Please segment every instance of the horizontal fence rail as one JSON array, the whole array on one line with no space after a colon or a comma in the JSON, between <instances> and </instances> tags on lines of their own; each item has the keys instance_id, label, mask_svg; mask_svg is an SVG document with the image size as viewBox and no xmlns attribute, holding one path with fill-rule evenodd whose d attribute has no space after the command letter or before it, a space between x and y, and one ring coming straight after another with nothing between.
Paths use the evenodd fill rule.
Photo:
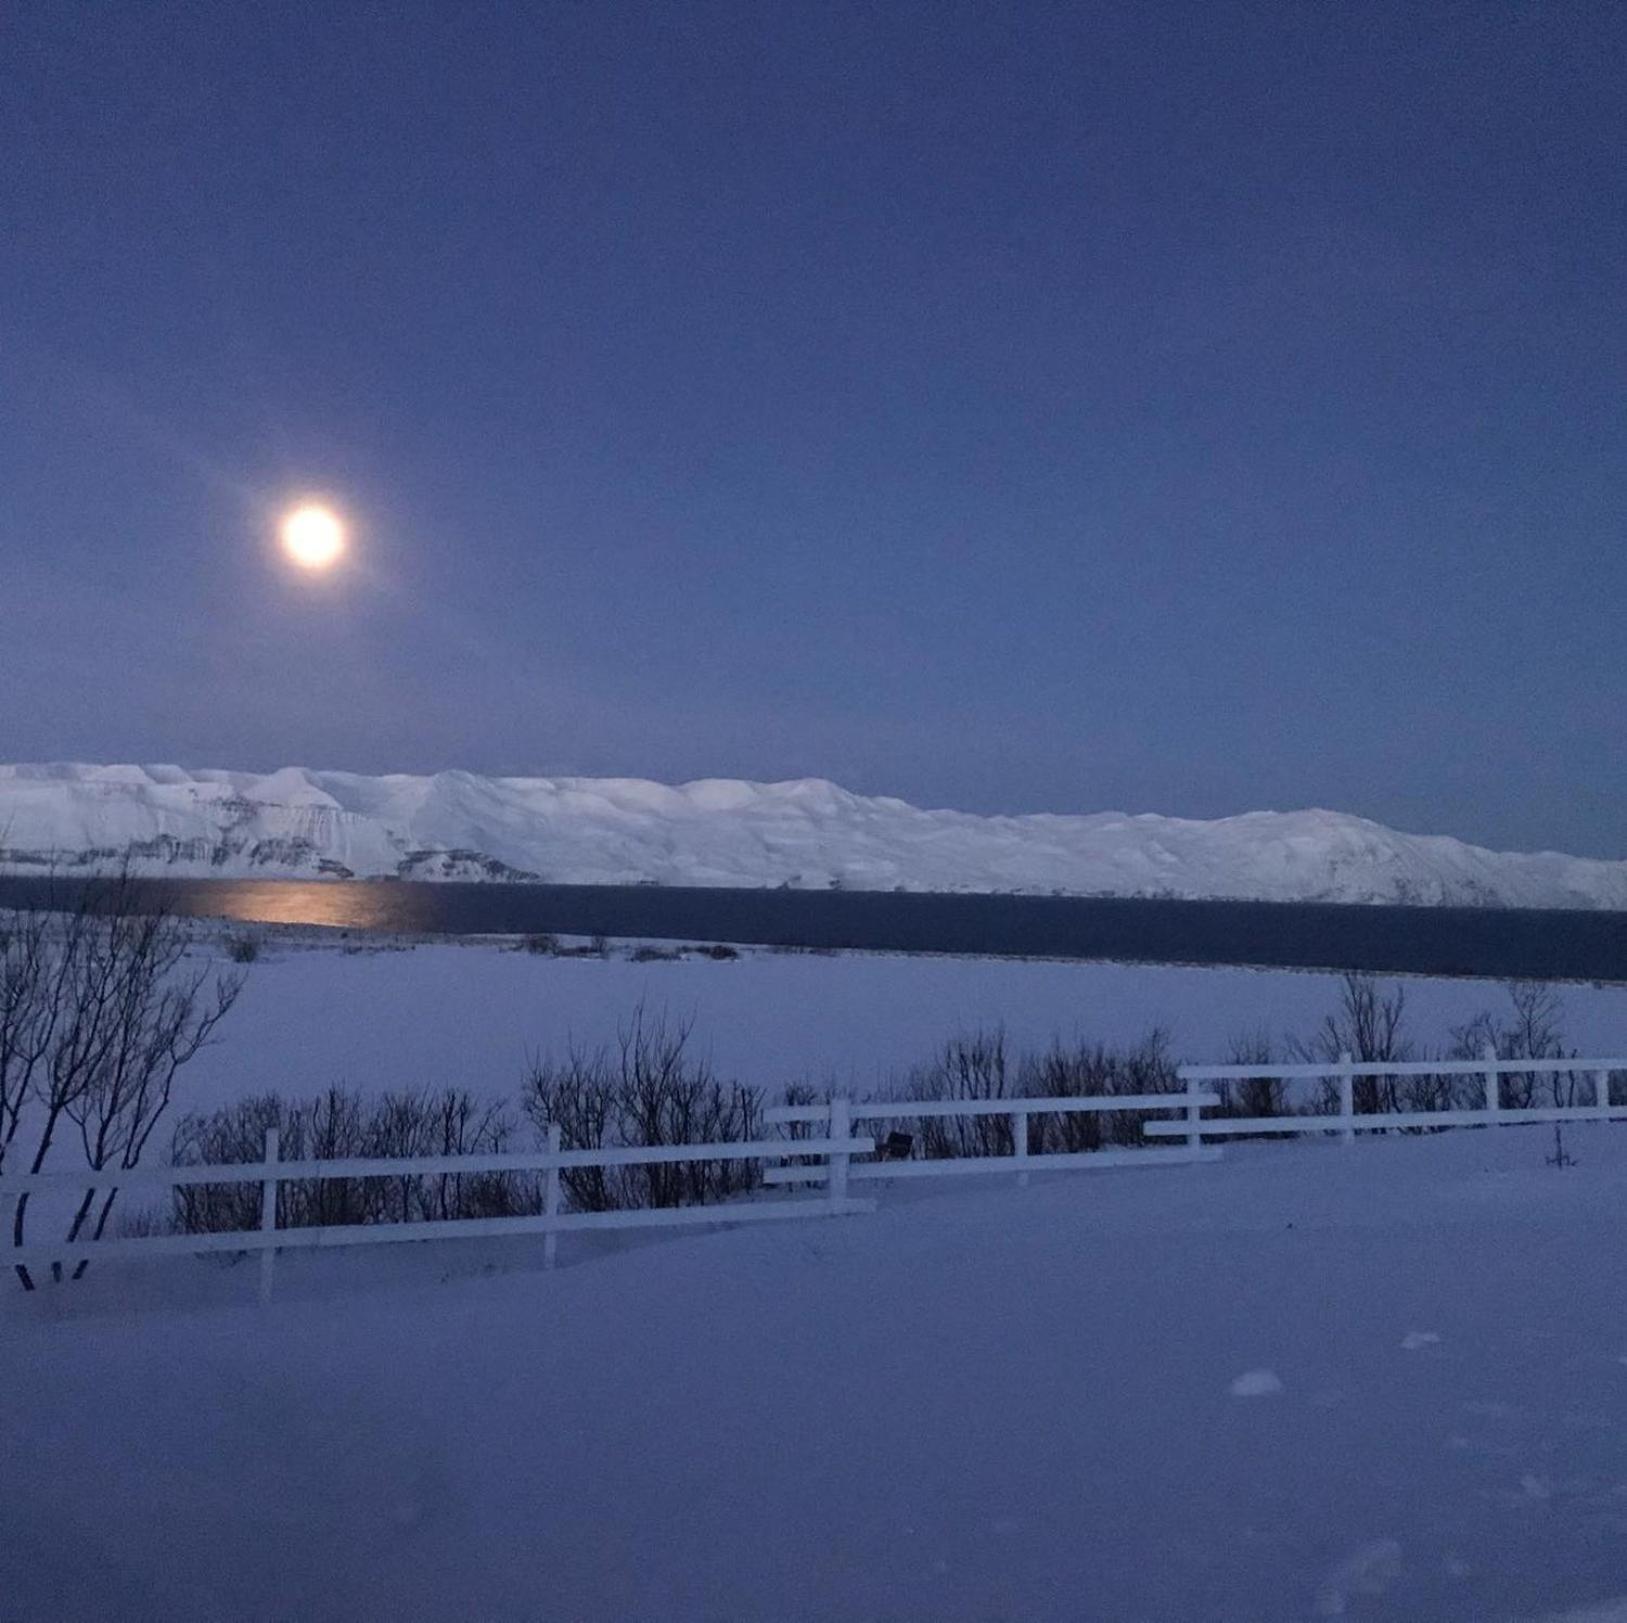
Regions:
<instances>
[{"instance_id":1,"label":"horizontal fence rail","mask_svg":"<svg viewBox=\"0 0 1627 1623\"><path fill-rule=\"evenodd\" d=\"M1505 1125L1627 1120L1627 1106L1611 1106L1611 1075L1627 1071L1627 1059L1582 1057L1524 1059L1499 1057L1489 1052L1480 1059L1417 1061L1355 1060L1348 1052L1332 1063L1183 1065L1176 1072L1190 1088L1204 1082L1251 1081L1331 1081L1337 1085L1337 1110L1320 1113L1204 1119L1197 1124L1201 1136L1284 1136L1336 1134L1350 1144L1358 1133ZM1474 1077L1481 1080L1483 1103L1479 1108L1438 1110L1386 1109L1358 1112L1355 1107L1355 1079ZM1589 1078L1593 1093L1592 1105L1505 1106L1502 1101L1502 1078L1565 1075ZM1179 1136L1190 1139L1190 1123L1145 1122L1142 1134L1151 1138Z\"/></svg>"},{"instance_id":2,"label":"horizontal fence rail","mask_svg":"<svg viewBox=\"0 0 1627 1623\"><path fill-rule=\"evenodd\" d=\"M1500 1124L1527 1124L1627 1120L1627 1107L1604 1108L1584 1107L1526 1107L1491 1110L1437 1111L1390 1110L1350 1115L1274 1117L1243 1117L1206 1120L1201 1124L1204 1136L1275 1135L1395 1131L1411 1128L1483 1127ZM1188 1130L1183 1123L1147 1123L1142 1130L1149 1137L1184 1136Z\"/></svg>"},{"instance_id":3,"label":"horizontal fence rail","mask_svg":"<svg viewBox=\"0 0 1627 1623\"><path fill-rule=\"evenodd\" d=\"M1142 1167L1219 1160L1220 1150L1204 1146L1194 1153L1184 1147L1177 1149L1109 1149L1024 1156L958 1157L859 1163L848 1170L850 1181L886 1181L902 1179L1014 1173L1025 1184L1029 1173L1128 1166ZM765 1169L764 1182L776 1185L824 1182L830 1175L826 1166L774 1167ZM1186 1130L1183 1124L1173 1123L1171 1129L1183 1134Z\"/></svg>"},{"instance_id":4,"label":"horizontal fence rail","mask_svg":"<svg viewBox=\"0 0 1627 1623\"><path fill-rule=\"evenodd\" d=\"M1189 1084L1184 1092L1092 1096L1006 1097L994 1099L832 1101L828 1103L775 1107L764 1114L770 1125L835 1125L839 1115L845 1121L1009 1118L1013 1148L1011 1155L937 1157L863 1162L850 1166L845 1176L854 1182L1016 1173L1020 1185L1027 1185L1031 1170L1054 1171L1177 1164L1218 1159L1219 1150L1204 1146L1196 1131L1202 1108L1220 1105L1219 1095L1202 1091ZM1036 1115L1067 1115L1180 1110L1186 1119L1162 1124L1188 1142L1180 1149L1108 1149L1030 1155L1029 1120ZM764 1182L771 1185L823 1183L833 1176L830 1165L793 1165L765 1168ZM779 1154L786 1159L817 1155L816 1141L791 1139L780 1143Z\"/></svg>"},{"instance_id":5,"label":"horizontal fence rail","mask_svg":"<svg viewBox=\"0 0 1627 1623\"><path fill-rule=\"evenodd\" d=\"M1218 1095L1190 1091L1119 1096L1107 1095L916 1101L907 1099L857 1102L848 1105L851 1120L872 1120L996 1116L1018 1117L1045 1114L1075 1114L1123 1111L1186 1109L1194 1105L1219 1105ZM765 1121L772 1124L828 1122L832 1106L828 1104L774 1107L765 1112Z\"/></svg>"},{"instance_id":6,"label":"horizontal fence rail","mask_svg":"<svg viewBox=\"0 0 1627 1623\"><path fill-rule=\"evenodd\" d=\"M1176 1073L1185 1080L1261 1079L1314 1079L1347 1074L1355 1077L1461 1075L1482 1075L1490 1071L1501 1075L1592 1073L1602 1068L1606 1073L1627 1070L1627 1059L1498 1059L1419 1061L1360 1061L1294 1064L1269 1064L1181 1065Z\"/></svg>"},{"instance_id":7,"label":"horizontal fence rail","mask_svg":"<svg viewBox=\"0 0 1627 1623\"><path fill-rule=\"evenodd\" d=\"M267 1130L263 1162L157 1166L0 1176L0 1211L16 1197L51 1192L80 1195L101 1188L259 1185L263 1191L258 1229L36 1242L0 1250L0 1258L20 1268L206 1253L260 1253L260 1297L271 1295L276 1252L438 1240L543 1235L545 1266L555 1263L557 1234L568 1232L729 1224L853 1215L874 1211L874 1199L849 1198L844 1182L834 1180L826 1198L728 1202L701 1205L573 1212L561 1211L562 1170L766 1159L783 1153L784 1140L563 1151L554 1126L545 1151L400 1158L281 1161L277 1129ZM276 1190L284 1183L493 1173L545 1173L542 1212L516 1216L280 1228L277 1224ZM853 1155L872 1153L875 1140L843 1133L804 1141L806 1152L828 1156L833 1166L844 1166Z\"/></svg>"},{"instance_id":8,"label":"horizontal fence rail","mask_svg":"<svg viewBox=\"0 0 1627 1623\"><path fill-rule=\"evenodd\" d=\"M389 1178L499 1172L505 1173L768 1158L784 1153L784 1139L606 1150L514 1152L405 1158L275 1161L277 1183L352 1178ZM154 1186L257 1184L267 1181L266 1162L158 1166L0 1176L0 1196L50 1188L78 1190ZM810 1153L867 1153L873 1150L873 1139L806 1140Z\"/></svg>"}]
</instances>

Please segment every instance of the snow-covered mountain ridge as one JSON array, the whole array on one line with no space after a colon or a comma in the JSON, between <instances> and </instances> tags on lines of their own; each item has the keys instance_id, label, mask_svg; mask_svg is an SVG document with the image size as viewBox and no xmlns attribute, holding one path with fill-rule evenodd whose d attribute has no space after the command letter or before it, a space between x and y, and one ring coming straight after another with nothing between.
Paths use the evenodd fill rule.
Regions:
<instances>
[{"instance_id":1,"label":"snow-covered mountain ridge","mask_svg":"<svg viewBox=\"0 0 1627 1623\"><path fill-rule=\"evenodd\" d=\"M1627 909L1627 864L1551 853L1500 853L1447 837L1403 834L1362 818L1325 811L1257 812L1211 821L1126 814L989 816L917 808L899 799L860 796L817 778L774 783L706 779L675 786L633 779L483 777L464 772L379 777L289 767L267 775L163 766L0 765L0 871L81 870L129 860L137 871L191 877L373 877L998 892Z\"/></svg>"}]
</instances>

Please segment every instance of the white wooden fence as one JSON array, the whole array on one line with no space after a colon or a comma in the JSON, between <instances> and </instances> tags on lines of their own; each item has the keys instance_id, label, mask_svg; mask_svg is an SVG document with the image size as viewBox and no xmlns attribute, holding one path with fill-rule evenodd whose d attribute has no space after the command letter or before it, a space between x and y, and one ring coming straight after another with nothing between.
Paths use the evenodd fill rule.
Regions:
<instances>
[{"instance_id":1,"label":"white wooden fence","mask_svg":"<svg viewBox=\"0 0 1627 1623\"><path fill-rule=\"evenodd\" d=\"M1014 1097L993 1099L924 1101L901 1099L853 1103L842 1098L823 1104L774 1107L765 1113L766 1122L781 1125L826 1125L832 1137L843 1137L854 1121L995 1117L1009 1118L1013 1147L1012 1155L873 1161L850 1166L844 1176L853 1181L1015 1173L1020 1183L1027 1184L1029 1171L1181 1164L1218 1158L1219 1151L1203 1145L1201 1111L1221 1103L1219 1095L1201 1091L1189 1083L1185 1092L1114 1096ZM1035 1115L1180 1111L1183 1120L1160 1124L1187 1143L1174 1149L1095 1150L1030 1156L1029 1120ZM769 1184L816 1183L836 1176L833 1164L767 1167L763 1179ZM778 1146L783 1158L817 1154L816 1140L790 1140Z\"/></svg>"},{"instance_id":2,"label":"white wooden fence","mask_svg":"<svg viewBox=\"0 0 1627 1623\"><path fill-rule=\"evenodd\" d=\"M563 1212L560 1173L568 1169L766 1159L784 1152L782 1140L618 1149L562 1150L557 1125L549 1130L547 1149L532 1152L290 1162L280 1161L277 1129L267 1130L263 1162L170 1166L0 1176L0 1214L9 1214L11 1199L26 1194L80 1196L90 1190L245 1184L261 1186L260 1227L252 1230L34 1242L15 1248L0 1247L0 1262L35 1269L92 1260L126 1260L171 1255L260 1252L260 1296L271 1294L276 1253L287 1250L540 1234L544 1236L544 1265L553 1266L561 1232L728 1224L841 1216L874 1211L875 1200L849 1198L844 1180L833 1175L826 1197L587 1212ZM523 1216L278 1228L276 1189L284 1182L504 1173L544 1172L542 1211ZM800 1143L799 1150L830 1157L832 1167L845 1167L853 1155L871 1153L874 1140L845 1133Z\"/></svg>"},{"instance_id":3,"label":"white wooden fence","mask_svg":"<svg viewBox=\"0 0 1627 1623\"><path fill-rule=\"evenodd\" d=\"M1336 1113L1217 1118L1198 1121L1199 1137L1336 1134L1350 1144L1358 1133L1424 1128L1483 1127L1510 1124L1627 1120L1627 1108L1610 1105L1610 1076L1627 1070L1627 1058L1498 1059L1491 1053L1476 1061L1355 1061L1346 1052L1334 1063L1193 1065L1179 1067L1178 1075L1192 1088L1201 1083L1256 1080L1335 1081L1339 1104ZM1354 1083L1357 1078L1445 1077L1472 1076L1482 1081L1484 1105L1477 1109L1355 1112ZM1502 1100L1502 1077L1564 1074L1589 1076L1594 1103L1583 1106L1524 1106L1505 1109ZM1147 1122L1142 1131L1149 1137L1181 1136L1192 1143L1192 1123Z\"/></svg>"},{"instance_id":4,"label":"white wooden fence","mask_svg":"<svg viewBox=\"0 0 1627 1623\"><path fill-rule=\"evenodd\" d=\"M261 1192L259 1228L235 1231L39 1241L0 1250L0 1260L32 1270L80 1262L212 1253L259 1252L261 1297L270 1296L278 1251L541 1234L544 1266L553 1266L559 1233L806 1219L872 1212L876 1201L849 1195L853 1182L1004 1174L1026 1185L1031 1172L1181 1164L1217 1160L1222 1150L1204 1143L1210 1137L1337 1134L1348 1143L1360 1132L1508 1124L1627 1120L1627 1106L1610 1105L1610 1077L1627 1071L1627 1058L1356 1062L1346 1055L1327 1064L1181 1066L1184 1091L1141 1095L932 1101L899 1099L783 1106L765 1112L768 1124L817 1131L823 1136L627 1149L563 1150L558 1127L550 1129L546 1148L531 1152L283 1162L275 1129L267 1131L262 1162L0 1175L0 1219L22 1195L82 1197L89 1191L257 1184ZM536 1172L544 1174L540 1212L519 1216L279 1228L277 1188L286 1182ZM761 1159L767 1185L827 1184L822 1196L676 1207L576 1212L562 1211L561 1173L565 1170ZM853 1134L854 1121L1007 1117L1013 1153L951 1158L854 1161L875 1151L874 1138ZM1166 1118L1143 1122L1143 1136L1181 1140L1168 1148L1113 1149L1031 1155L1029 1123L1035 1115L1075 1115L1135 1112ZM1476 1076L1483 1080L1484 1106L1473 1110L1355 1112L1356 1078ZM1203 1084L1254 1080L1335 1081L1339 1109L1334 1113L1205 1118L1223 1100ZM1545 1074L1588 1075L1594 1102L1583 1106L1502 1106L1502 1077Z\"/></svg>"}]
</instances>

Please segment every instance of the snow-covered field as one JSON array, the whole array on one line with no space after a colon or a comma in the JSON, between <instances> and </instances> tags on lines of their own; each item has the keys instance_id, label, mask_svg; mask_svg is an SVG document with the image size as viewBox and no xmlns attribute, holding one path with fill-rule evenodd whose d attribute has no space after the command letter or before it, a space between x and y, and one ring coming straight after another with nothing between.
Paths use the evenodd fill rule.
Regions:
<instances>
[{"instance_id":1,"label":"snow-covered field","mask_svg":"<svg viewBox=\"0 0 1627 1623\"><path fill-rule=\"evenodd\" d=\"M847 888L1627 909L1627 864L1551 853L1498 853L1448 837L1404 834L1365 819L1322 810L1261 811L1210 822L1118 813L990 817L914 807L898 799L859 796L821 779L766 783L707 779L676 786L629 779L487 778L464 772L376 777L292 767L265 774L160 766L0 765L0 872L134 863L138 870L185 876L350 876Z\"/></svg>"},{"instance_id":2,"label":"snow-covered field","mask_svg":"<svg viewBox=\"0 0 1627 1623\"><path fill-rule=\"evenodd\" d=\"M1236 1146L1216 1166L1064 1175L1013 1188L893 1198L877 1216L686 1238L541 1273L381 1288L354 1255L350 1279L258 1307L142 1312L114 1270L0 1309L0 1445L7 1499L0 1539L0 1616L13 1620L88 1618L730 1620L1042 1620L1514 1619L1592 1608L1627 1593L1627 1254L1619 1243L1627 1135L1607 1127L1575 1132L1576 1168L1545 1167L1541 1131L1507 1129L1354 1146ZM247 1293L251 1269L213 1271Z\"/></svg>"},{"instance_id":3,"label":"snow-covered field","mask_svg":"<svg viewBox=\"0 0 1627 1623\"><path fill-rule=\"evenodd\" d=\"M629 1242L566 1235L554 1274L528 1239L284 1256L270 1306L253 1306L254 1268L183 1259L94 1268L83 1282L0 1292L0 1619L562 1619L576 1623L1114 1619L1537 1618L1627 1597L1627 1253L1615 1240L1627 1178L1627 1132L1572 1128L1573 1168L1552 1168L1543 1130L1504 1128L1382 1143L1230 1145L1220 1164L1035 1176L1032 1188L885 1189L877 1215ZM1018 1049L1073 1036L1129 1043L1162 1024L1179 1056L1212 1060L1241 1031L1309 1032L1337 1000L1337 978L1313 974L761 952L722 962L546 957L476 943L355 952L301 948L281 938L255 963L220 1040L183 1073L179 1109L257 1092L457 1084L511 1096L530 1052L607 1041L638 1003L686 1019L722 1074L774 1088L801 1076L868 1093L960 1030L1001 1023ZM1408 981L1411 1034L1428 1046L1502 995L1492 984ZM1627 988L1563 989L1568 1042L1595 1055L1627 1047Z\"/></svg>"},{"instance_id":4,"label":"snow-covered field","mask_svg":"<svg viewBox=\"0 0 1627 1623\"><path fill-rule=\"evenodd\" d=\"M746 953L733 962L559 959L477 945L443 945L382 952L275 951L250 967L245 992L214 1045L181 1074L184 1103L199 1104L266 1090L309 1094L338 1081L364 1088L457 1084L504 1095L516 1091L529 1053L609 1042L639 1003L694 1024L693 1041L724 1076L774 1089L797 1079L841 1085L861 1097L962 1031L1003 1024L1015 1048L1044 1046L1056 1037L1129 1044L1162 1026L1179 1058L1223 1061L1230 1038L1260 1032L1310 1034L1338 1001L1339 978L1323 974L885 956ZM1409 1029L1421 1044L1439 1044L1481 1009L1503 1010L1503 990L1493 982L1406 980ZM1627 988L1567 987L1562 990L1567 1040L1586 1054L1627 1049Z\"/></svg>"}]
</instances>

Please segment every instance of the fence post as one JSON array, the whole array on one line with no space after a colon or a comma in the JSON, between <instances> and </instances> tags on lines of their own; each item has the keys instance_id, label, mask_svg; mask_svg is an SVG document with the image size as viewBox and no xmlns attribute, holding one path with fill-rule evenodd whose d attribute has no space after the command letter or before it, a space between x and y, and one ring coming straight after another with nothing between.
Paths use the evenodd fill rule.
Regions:
<instances>
[{"instance_id":1,"label":"fence post","mask_svg":"<svg viewBox=\"0 0 1627 1623\"><path fill-rule=\"evenodd\" d=\"M1353 1059L1348 1049L1340 1052L1340 1068L1338 1074L1340 1115L1342 1123L1341 1142L1350 1146L1355 1140L1354 1120Z\"/></svg>"},{"instance_id":2,"label":"fence post","mask_svg":"<svg viewBox=\"0 0 1627 1623\"><path fill-rule=\"evenodd\" d=\"M1595 1100L1597 1108L1601 1110L1608 1110L1610 1106L1610 1074L1608 1070L1599 1070L1594 1073Z\"/></svg>"},{"instance_id":3,"label":"fence post","mask_svg":"<svg viewBox=\"0 0 1627 1623\"><path fill-rule=\"evenodd\" d=\"M552 1164L545 1170L544 1191L544 1215L550 1218L557 1216L560 1206L560 1170L557 1164ZM544 1268L551 1269L556 1265L558 1234L551 1228L544 1232ZM561 1126L557 1123L550 1123L547 1132L547 1153L556 1158L561 1152Z\"/></svg>"},{"instance_id":4,"label":"fence post","mask_svg":"<svg viewBox=\"0 0 1627 1623\"><path fill-rule=\"evenodd\" d=\"M846 1149L829 1151L829 1201L833 1214L840 1212L847 1199L849 1166L851 1157ZM851 1137L850 1103L845 1097L831 1100L829 1115L829 1134L832 1141L848 1141Z\"/></svg>"},{"instance_id":5,"label":"fence post","mask_svg":"<svg viewBox=\"0 0 1627 1623\"><path fill-rule=\"evenodd\" d=\"M1019 1166L1018 1187L1026 1187L1029 1183L1028 1163L1029 1159L1029 1116L1026 1110L1014 1110L1011 1119L1014 1149L1014 1156Z\"/></svg>"},{"instance_id":6,"label":"fence post","mask_svg":"<svg viewBox=\"0 0 1627 1623\"><path fill-rule=\"evenodd\" d=\"M1199 1091L1199 1084L1192 1080L1188 1080L1186 1089L1189 1102L1186 1107L1185 1114L1188 1129L1185 1142L1189 1153L1194 1160L1198 1159L1203 1146L1201 1112L1201 1106L1192 1101Z\"/></svg>"},{"instance_id":7,"label":"fence post","mask_svg":"<svg viewBox=\"0 0 1627 1623\"><path fill-rule=\"evenodd\" d=\"M1483 1049L1482 1058L1489 1063L1484 1075L1486 1110L1494 1119L1501 1111L1499 1074L1495 1067L1497 1058L1495 1047L1488 1043Z\"/></svg>"},{"instance_id":8,"label":"fence post","mask_svg":"<svg viewBox=\"0 0 1627 1623\"><path fill-rule=\"evenodd\" d=\"M271 1175L262 1183L261 1233L274 1232L277 1226L277 1201L278 1179ZM262 1303L268 1303L272 1294L275 1266L275 1249L268 1243L260 1252L259 1298ZM264 1145L264 1162L268 1169L275 1167L280 1160L279 1129L273 1126L266 1129Z\"/></svg>"}]
</instances>

